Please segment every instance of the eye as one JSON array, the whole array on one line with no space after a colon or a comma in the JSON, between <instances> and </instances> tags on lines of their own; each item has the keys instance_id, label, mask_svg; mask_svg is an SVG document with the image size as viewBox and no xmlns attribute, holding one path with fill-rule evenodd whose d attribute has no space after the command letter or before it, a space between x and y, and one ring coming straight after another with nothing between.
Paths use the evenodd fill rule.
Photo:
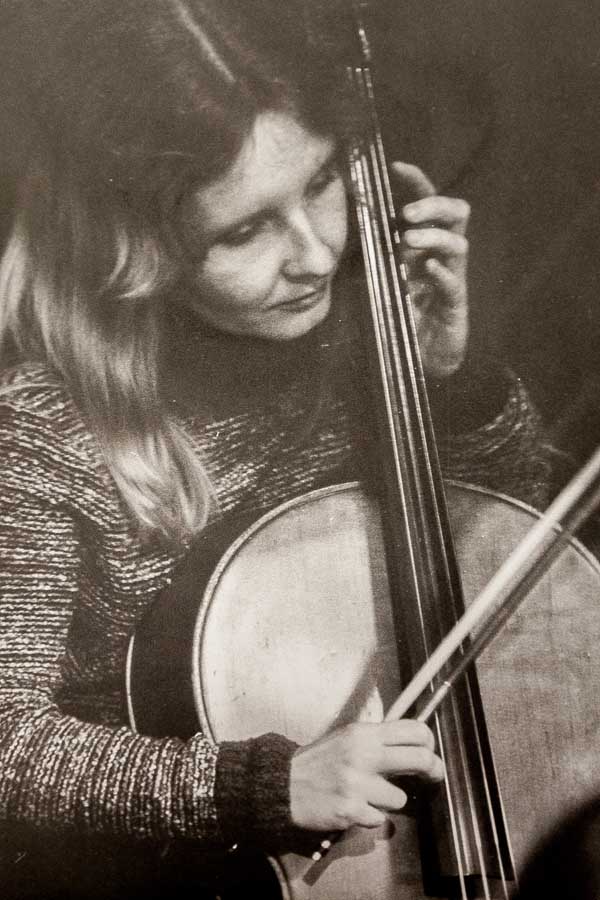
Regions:
<instances>
[{"instance_id":1,"label":"eye","mask_svg":"<svg viewBox=\"0 0 600 900\"><path fill-rule=\"evenodd\" d=\"M308 196L317 196L322 193L341 176L339 165L335 160L322 169L311 182L307 191Z\"/></svg>"},{"instance_id":2,"label":"eye","mask_svg":"<svg viewBox=\"0 0 600 900\"><path fill-rule=\"evenodd\" d=\"M218 243L230 247L240 247L250 242L260 231L264 224L261 220L256 222L250 222L220 236Z\"/></svg>"}]
</instances>

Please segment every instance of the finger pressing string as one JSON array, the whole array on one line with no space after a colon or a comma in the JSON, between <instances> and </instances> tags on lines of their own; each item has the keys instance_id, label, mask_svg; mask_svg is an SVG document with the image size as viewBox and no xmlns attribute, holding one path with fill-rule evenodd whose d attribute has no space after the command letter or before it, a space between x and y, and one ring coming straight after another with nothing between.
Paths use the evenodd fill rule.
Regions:
<instances>
[{"instance_id":1,"label":"finger pressing string","mask_svg":"<svg viewBox=\"0 0 600 900\"><path fill-rule=\"evenodd\" d=\"M469 203L461 199L436 195L408 203L402 208L403 219L410 224L443 226L459 233L465 233L471 212Z\"/></svg>"}]
</instances>

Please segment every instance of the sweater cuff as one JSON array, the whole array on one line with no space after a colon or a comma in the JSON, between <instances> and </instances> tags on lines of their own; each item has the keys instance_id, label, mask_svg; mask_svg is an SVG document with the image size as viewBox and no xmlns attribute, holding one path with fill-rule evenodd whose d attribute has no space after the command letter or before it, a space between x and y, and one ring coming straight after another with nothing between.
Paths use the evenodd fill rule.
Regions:
<instances>
[{"instance_id":1,"label":"sweater cuff","mask_svg":"<svg viewBox=\"0 0 600 900\"><path fill-rule=\"evenodd\" d=\"M291 759L299 745L280 735L269 733L256 738L240 742L224 742L220 744L216 772L215 797L220 830L229 846L238 845L243 848L259 849L264 852L281 852L294 849L298 852L306 852L305 848L315 849L319 841L312 833L296 827L291 821L289 792Z\"/></svg>"}]
</instances>

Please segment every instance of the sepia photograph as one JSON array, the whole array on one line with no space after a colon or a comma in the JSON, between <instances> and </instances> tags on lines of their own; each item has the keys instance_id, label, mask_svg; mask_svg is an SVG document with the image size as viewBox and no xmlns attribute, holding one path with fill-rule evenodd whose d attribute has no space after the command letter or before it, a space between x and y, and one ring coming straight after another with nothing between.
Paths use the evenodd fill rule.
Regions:
<instances>
[{"instance_id":1,"label":"sepia photograph","mask_svg":"<svg viewBox=\"0 0 600 900\"><path fill-rule=\"evenodd\" d=\"M6 900L598 900L600 889L600 21L595 0L86 0L0 0L0 898Z\"/></svg>"}]
</instances>

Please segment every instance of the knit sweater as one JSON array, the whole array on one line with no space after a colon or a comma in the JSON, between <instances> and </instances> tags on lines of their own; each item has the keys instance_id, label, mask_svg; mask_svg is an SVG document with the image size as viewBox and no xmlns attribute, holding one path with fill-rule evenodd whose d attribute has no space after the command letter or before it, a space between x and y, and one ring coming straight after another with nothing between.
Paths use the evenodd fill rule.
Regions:
<instances>
[{"instance_id":1,"label":"knit sweater","mask_svg":"<svg viewBox=\"0 0 600 900\"><path fill-rule=\"evenodd\" d=\"M201 733L188 740L148 738L129 729L123 694L126 649L137 620L168 583L183 552L143 539L116 489L97 444L59 378L43 365L23 364L4 376L0 415L0 819L9 834L35 835L39 845L99 860L117 895L134 858L158 857L167 845L192 842L205 860L216 859L235 841L275 851L291 841L288 787L289 763L295 744L277 735L215 746ZM220 518L255 507L271 506L323 484L365 475L357 386L345 364L335 363L326 396L315 414L314 336L280 347L203 331L182 342L176 365L165 380L165 404L181 421L205 462L216 493ZM539 506L544 503L549 467L536 416L519 381L495 369L485 372L472 361L461 375L432 388L432 402L445 474L503 490Z\"/></svg>"}]
</instances>

